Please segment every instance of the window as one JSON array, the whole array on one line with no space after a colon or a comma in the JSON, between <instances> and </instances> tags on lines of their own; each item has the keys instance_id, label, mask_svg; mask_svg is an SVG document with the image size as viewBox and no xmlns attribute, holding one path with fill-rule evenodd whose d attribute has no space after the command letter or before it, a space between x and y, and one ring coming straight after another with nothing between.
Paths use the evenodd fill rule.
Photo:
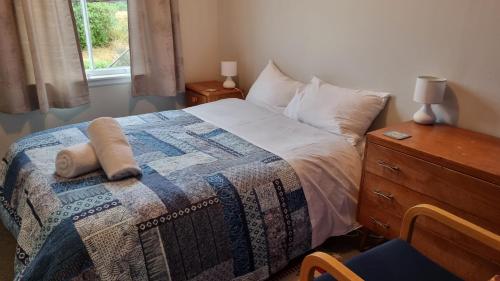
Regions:
<instances>
[{"instance_id":1,"label":"window","mask_svg":"<svg viewBox=\"0 0 500 281\"><path fill-rule=\"evenodd\" d=\"M130 75L130 60L128 34L128 23L127 0L72 0L72 4L84 62L84 66L89 80L104 78L122 78Z\"/></svg>"}]
</instances>

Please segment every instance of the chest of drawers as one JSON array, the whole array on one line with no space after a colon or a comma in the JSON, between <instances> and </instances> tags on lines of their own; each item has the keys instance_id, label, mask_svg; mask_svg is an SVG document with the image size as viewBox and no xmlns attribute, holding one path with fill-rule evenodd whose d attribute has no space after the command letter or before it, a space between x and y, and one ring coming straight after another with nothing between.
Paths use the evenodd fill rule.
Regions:
<instances>
[{"instance_id":1,"label":"chest of drawers","mask_svg":"<svg viewBox=\"0 0 500 281\"><path fill-rule=\"evenodd\" d=\"M363 176L358 207L358 221L369 230L390 239L398 237L402 216L407 209L417 204L424 203L434 204L496 233L500 233L500 139L477 133L444 125L424 126L411 122L407 122L369 133L365 152ZM496 273L500 273L500 254L479 243L457 233L429 219L418 219L414 245L421 251L435 261L466 280L486 280ZM410 134L411 138L403 140L395 140L384 136L382 133L394 130Z\"/></svg>"},{"instance_id":2,"label":"chest of drawers","mask_svg":"<svg viewBox=\"0 0 500 281\"><path fill-rule=\"evenodd\" d=\"M235 98L244 99L244 95L242 91L237 88L229 89L223 88L223 83L218 81L209 81L205 82L186 83L186 106L189 107L207 103L229 98Z\"/></svg>"}]
</instances>

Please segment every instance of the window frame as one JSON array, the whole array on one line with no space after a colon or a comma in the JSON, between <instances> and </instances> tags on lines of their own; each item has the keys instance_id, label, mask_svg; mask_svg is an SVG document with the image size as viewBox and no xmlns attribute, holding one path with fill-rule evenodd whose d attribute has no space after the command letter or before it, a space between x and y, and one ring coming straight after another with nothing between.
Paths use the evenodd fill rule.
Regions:
<instances>
[{"instance_id":1,"label":"window frame","mask_svg":"<svg viewBox=\"0 0 500 281\"><path fill-rule=\"evenodd\" d=\"M130 66L124 67L120 67L102 68L96 69L94 62L92 39L91 35L90 22L88 12L87 0L77 0L80 2L85 36L85 41L87 46L88 60L90 65L90 69L85 69L86 76L90 86L99 86L113 84L125 83L130 82L131 73Z\"/></svg>"}]
</instances>

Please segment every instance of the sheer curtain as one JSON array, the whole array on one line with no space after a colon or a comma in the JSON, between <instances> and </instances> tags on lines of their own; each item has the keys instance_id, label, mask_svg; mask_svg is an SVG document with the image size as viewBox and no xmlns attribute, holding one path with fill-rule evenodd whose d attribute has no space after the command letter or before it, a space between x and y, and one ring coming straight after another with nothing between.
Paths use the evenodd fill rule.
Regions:
<instances>
[{"instance_id":1,"label":"sheer curtain","mask_svg":"<svg viewBox=\"0 0 500 281\"><path fill-rule=\"evenodd\" d=\"M178 0L128 0L129 22L129 33L133 95L138 96L152 95L157 96L175 96L179 93L184 91L184 86L183 63L181 52L181 42L180 37Z\"/></svg>"},{"instance_id":2,"label":"sheer curtain","mask_svg":"<svg viewBox=\"0 0 500 281\"><path fill-rule=\"evenodd\" d=\"M21 113L39 109L43 112L47 112L51 107L60 108L75 107L89 102L88 88L80 49L70 0L0 0L0 111L8 113Z\"/></svg>"}]
</instances>

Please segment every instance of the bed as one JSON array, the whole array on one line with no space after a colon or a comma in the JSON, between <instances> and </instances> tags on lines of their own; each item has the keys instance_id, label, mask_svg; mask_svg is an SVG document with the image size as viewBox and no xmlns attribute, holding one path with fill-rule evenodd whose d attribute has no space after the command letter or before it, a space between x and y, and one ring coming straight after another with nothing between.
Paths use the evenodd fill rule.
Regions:
<instances>
[{"instance_id":1,"label":"bed","mask_svg":"<svg viewBox=\"0 0 500 281\"><path fill-rule=\"evenodd\" d=\"M57 177L54 173L54 157L61 148L88 141L86 130L88 122L43 131L20 139L11 146L0 166L0 216L3 223L17 240L15 263L16 280L263 280L285 267L290 260L307 252L332 236L342 235L357 227L355 216L358 190L361 174L361 149L350 144L342 137L292 120L280 114L238 99L227 99L186 109L153 113L117 119L128 138L144 176L115 182L108 182L101 170L72 180Z\"/></svg>"}]
</instances>

